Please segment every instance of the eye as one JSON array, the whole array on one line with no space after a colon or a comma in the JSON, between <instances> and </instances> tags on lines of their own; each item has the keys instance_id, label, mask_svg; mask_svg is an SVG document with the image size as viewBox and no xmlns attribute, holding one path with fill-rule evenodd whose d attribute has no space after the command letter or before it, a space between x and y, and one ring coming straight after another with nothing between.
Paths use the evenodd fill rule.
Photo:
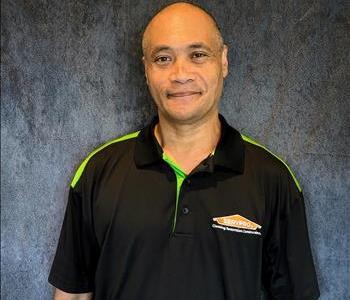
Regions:
<instances>
[{"instance_id":1,"label":"eye","mask_svg":"<svg viewBox=\"0 0 350 300\"><path fill-rule=\"evenodd\" d=\"M154 61L155 63L160 64L166 64L170 62L171 60L172 59L168 56L159 56L155 58Z\"/></svg>"},{"instance_id":2,"label":"eye","mask_svg":"<svg viewBox=\"0 0 350 300\"><path fill-rule=\"evenodd\" d=\"M206 53L200 52L196 52L192 53L192 58L197 60L201 60L208 56Z\"/></svg>"}]
</instances>

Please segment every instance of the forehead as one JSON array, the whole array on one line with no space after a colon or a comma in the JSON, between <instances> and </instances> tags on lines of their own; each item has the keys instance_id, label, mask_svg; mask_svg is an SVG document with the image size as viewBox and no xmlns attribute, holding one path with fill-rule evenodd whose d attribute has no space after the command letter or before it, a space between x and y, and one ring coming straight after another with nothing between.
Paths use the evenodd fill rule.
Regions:
<instances>
[{"instance_id":1,"label":"forehead","mask_svg":"<svg viewBox=\"0 0 350 300\"><path fill-rule=\"evenodd\" d=\"M187 8L181 8L179 9L171 10L160 13L154 17L147 27L144 38L147 40L147 48L151 49L160 45L166 45L170 47L184 47L190 44L197 43L203 43L210 47L214 47L217 40L217 30L213 21L207 14L197 9Z\"/></svg>"}]
</instances>

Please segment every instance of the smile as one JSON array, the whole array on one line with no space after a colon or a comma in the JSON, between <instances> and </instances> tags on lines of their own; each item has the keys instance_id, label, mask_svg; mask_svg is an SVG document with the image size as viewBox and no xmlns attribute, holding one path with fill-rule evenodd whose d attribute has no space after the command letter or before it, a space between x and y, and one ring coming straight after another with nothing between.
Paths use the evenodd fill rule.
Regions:
<instances>
[{"instance_id":1,"label":"smile","mask_svg":"<svg viewBox=\"0 0 350 300\"><path fill-rule=\"evenodd\" d=\"M167 96L169 98L179 98L190 97L194 95L198 95L202 94L200 92L190 91L183 91L185 92L180 92L168 93Z\"/></svg>"}]
</instances>

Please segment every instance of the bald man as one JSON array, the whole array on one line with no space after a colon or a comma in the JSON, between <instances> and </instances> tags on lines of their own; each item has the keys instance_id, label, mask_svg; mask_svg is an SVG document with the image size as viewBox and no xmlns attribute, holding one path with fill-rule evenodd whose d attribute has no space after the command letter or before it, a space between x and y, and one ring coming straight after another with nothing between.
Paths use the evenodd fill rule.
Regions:
<instances>
[{"instance_id":1,"label":"bald man","mask_svg":"<svg viewBox=\"0 0 350 300\"><path fill-rule=\"evenodd\" d=\"M319 292L309 244L302 193L298 182L287 164L263 146L238 132L228 124L218 109L224 79L228 73L227 49L214 18L197 6L181 2L166 6L151 19L144 32L142 43L146 80L158 113L147 127L109 142L92 152L79 167L71 183L67 208L56 254L48 281L56 287L55 299L131 299L247 300L260 299L261 290L265 290L268 299L286 299L310 300L318 298Z\"/></svg>"}]
</instances>

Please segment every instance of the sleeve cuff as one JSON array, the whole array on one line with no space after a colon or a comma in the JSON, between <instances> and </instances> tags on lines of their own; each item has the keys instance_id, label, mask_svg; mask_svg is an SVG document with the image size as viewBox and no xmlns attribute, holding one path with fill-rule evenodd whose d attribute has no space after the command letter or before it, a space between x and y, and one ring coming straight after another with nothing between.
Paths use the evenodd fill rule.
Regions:
<instances>
[{"instance_id":1,"label":"sleeve cuff","mask_svg":"<svg viewBox=\"0 0 350 300\"><path fill-rule=\"evenodd\" d=\"M56 274L52 273L50 273L48 280L49 283L55 287L65 292L70 293L78 294L81 293L86 293L93 292L94 290L93 286L87 282L68 282L67 280L60 276Z\"/></svg>"}]
</instances>

